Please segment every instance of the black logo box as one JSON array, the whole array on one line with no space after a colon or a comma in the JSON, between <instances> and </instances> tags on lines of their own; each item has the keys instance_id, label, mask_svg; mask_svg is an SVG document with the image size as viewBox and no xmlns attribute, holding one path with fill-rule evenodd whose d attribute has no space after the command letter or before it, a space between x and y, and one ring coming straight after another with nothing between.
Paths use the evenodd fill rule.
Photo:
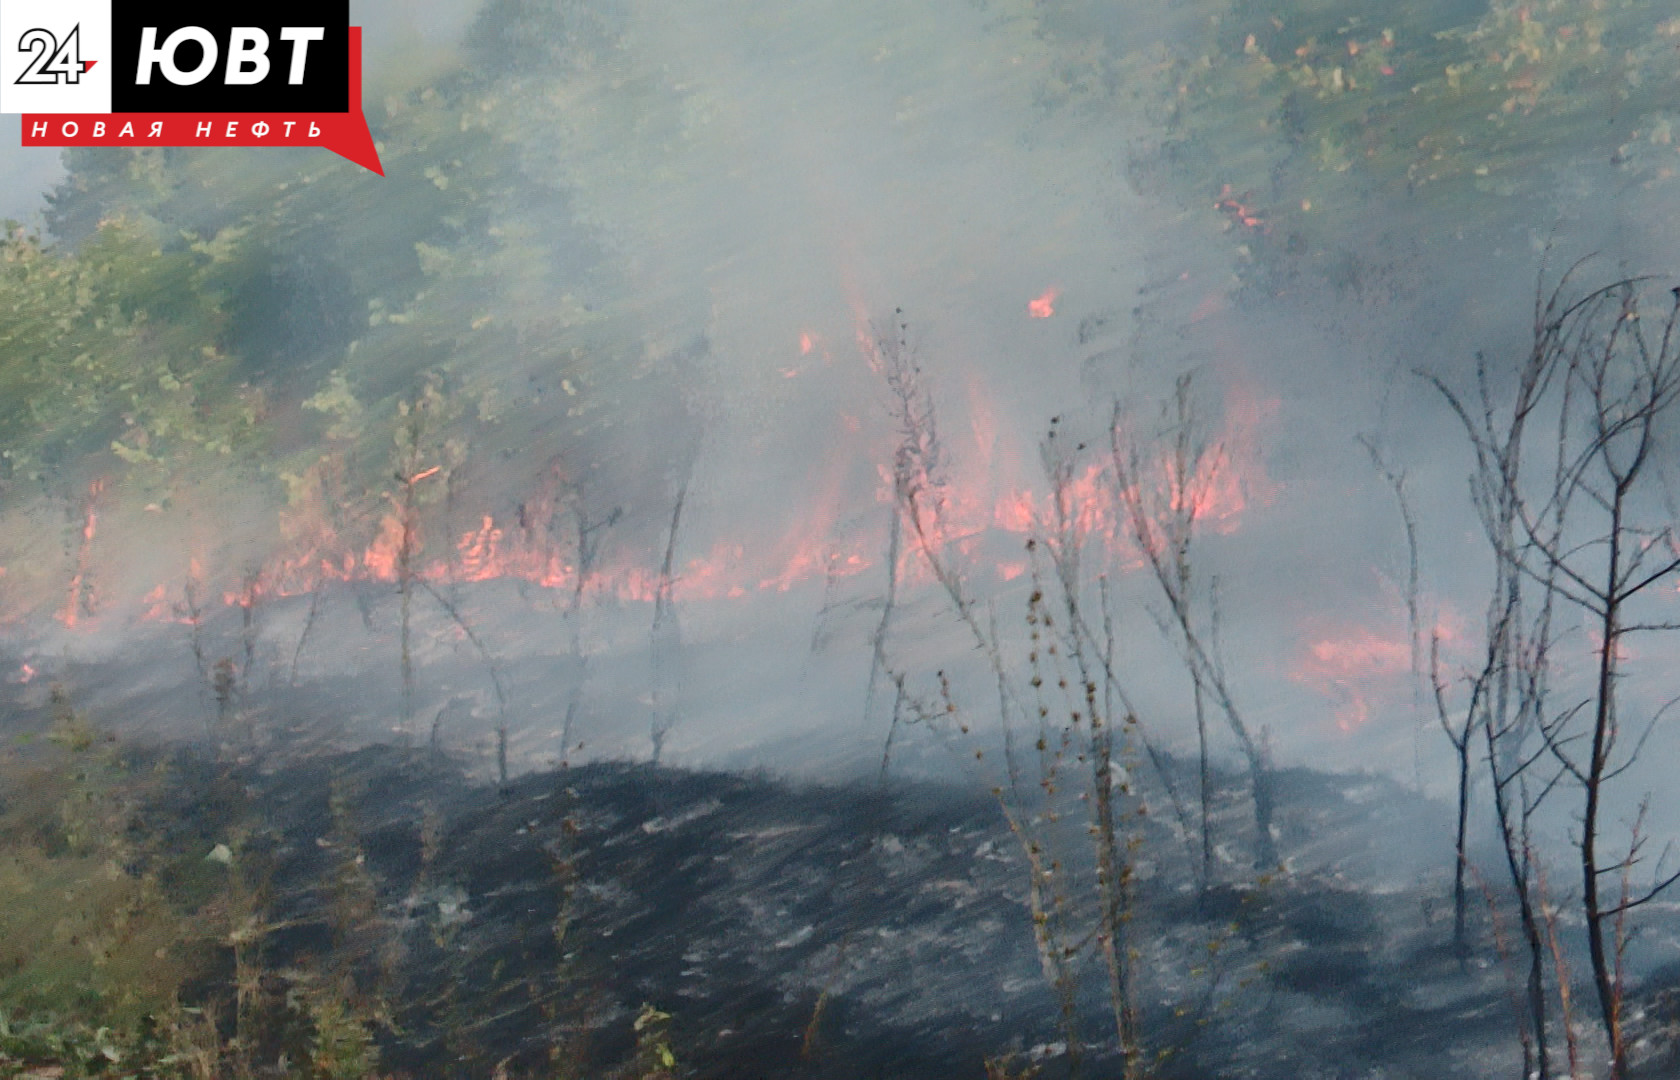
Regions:
<instances>
[{"instance_id":1,"label":"black logo box","mask_svg":"<svg viewBox=\"0 0 1680 1080\"><path fill-rule=\"evenodd\" d=\"M348 68L349 0L242 5L154 4L133 0L113 0L112 111L120 113L243 112L345 113L350 110ZM153 67L149 85L136 85L143 29L156 27L155 44L160 47L175 30L185 26L200 26L215 37L218 49L215 66L199 83L183 86L170 82L160 65ZM246 85L225 85L231 32L234 26L258 27L268 34L269 71L263 82ZM298 85L288 84L294 44L279 37L284 27L323 27L323 39L309 42L303 81ZM204 51L197 42L183 41L174 52L175 67L189 73L201 64Z\"/></svg>"}]
</instances>

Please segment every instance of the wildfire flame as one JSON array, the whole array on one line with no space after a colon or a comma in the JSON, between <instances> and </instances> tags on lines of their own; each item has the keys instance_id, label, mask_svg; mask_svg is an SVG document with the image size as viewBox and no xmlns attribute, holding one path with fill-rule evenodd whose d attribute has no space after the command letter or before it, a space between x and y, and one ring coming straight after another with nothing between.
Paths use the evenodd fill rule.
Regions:
<instances>
[{"instance_id":1,"label":"wildfire flame","mask_svg":"<svg viewBox=\"0 0 1680 1080\"><path fill-rule=\"evenodd\" d=\"M1390 687L1410 673L1412 655L1409 639L1382 635L1367 626L1356 625L1310 643L1306 655L1293 672L1295 680L1323 694L1335 702L1334 715L1337 726L1344 731L1352 731L1371 719L1373 692Z\"/></svg>"},{"instance_id":2,"label":"wildfire flame","mask_svg":"<svg viewBox=\"0 0 1680 1080\"><path fill-rule=\"evenodd\" d=\"M442 585L516 579L542 588L651 604L665 588L674 602L734 599L765 592L786 592L806 582L846 580L879 568L887 550L887 514L867 513L858 455L889 459L888 448L861 443L866 427L855 415L835 414L835 430L823 445L856 449L828 454L780 533L758 526L750 539L720 537L699 551L678 549L668 577L629 552L601 552L581 570L576 536L552 524L567 518L565 484L557 463L513 512L479 508L474 525L445 535L437 518L422 515L412 497L413 486L443 475L444 465L431 465L400 477L385 509L371 520L355 517L342 460L325 455L299 476L287 475L288 501L279 518L276 553L235 588L208 589L196 563L186 579L158 583L141 600L142 620L160 622L191 620L179 602L189 585L197 596L218 596L227 607L307 594L327 583L418 581ZM976 377L968 387L963 438L945 448L924 535L900 548L899 580L908 586L932 580L921 547L956 554L963 573L1002 582L1017 581L1032 569L1022 556L1025 539L1059 530L1065 519L1086 542L1101 546L1117 568L1136 568L1142 561L1131 539L1134 526L1118 504L1113 463L1095 449L1053 489L1036 466L1036 442L1000 423L988 387ZM1278 403L1238 389L1228 393L1220 429L1183 490L1193 502L1189 515L1202 532L1231 533L1252 505L1269 501L1275 492L1261 463L1260 435L1272 422ZM87 585L102 480L90 487L83 543L61 621L72 627L88 608ZM859 349L874 371L881 372L874 331L860 302L852 305ZM899 499L892 467L879 464L872 500L891 507ZM1143 464L1141 481L1169 491L1164 447ZM1029 306L1033 317L1050 317L1060 290L1052 286ZM798 335L802 354L817 350L822 341L809 329Z\"/></svg>"},{"instance_id":3,"label":"wildfire flame","mask_svg":"<svg viewBox=\"0 0 1680 1080\"><path fill-rule=\"evenodd\" d=\"M1397 609L1378 610L1373 622L1343 623L1319 627L1291 669L1292 680L1328 698L1333 704L1333 716L1338 728L1348 733L1370 722L1380 704L1407 700L1414 659L1411 638ZM1442 606L1432 632L1442 652L1444 664L1450 664L1464 646L1463 619L1446 605ZM1420 649L1428 649L1427 639L1420 643Z\"/></svg>"},{"instance_id":4,"label":"wildfire flame","mask_svg":"<svg viewBox=\"0 0 1680 1080\"><path fill-rule=\"evenodd\" d=\"M1215 202L1215 208L1225 214L1233 224L1262 232L1269 231L1269 226L1260 212L1243 201L1250 196L1246 193L1240 196L1234 194L1230 185L1226 184L1222 188L1221 197Z\"/></svg>"},{"instance_id":5,"label":"wildfire flame","mask_svg":"<svg viewBox=\"0 0 1680 1080\"><path fill-rule=\"evenodd\" d=\"M1028 303L1028 309L1029 317L1037 319L1046 319L1052 317L1055 313L1054 304L1059 295L1060 290L1056 287L1052 286Z\"/></svg>"},{"instance_id":6,"label":"wildfire flame","mask_svg":"<svg viewBox=\"0 0 1680 1080\"><path fill-rule=\"evenodd\" d=\"M172 621L177 617L165 583L159 583L142 598L145 609L140 617L142 621Z\"/></svg>"},{"instance_id":7,"label":"wildfire flame","mask_svg":"<svg viewBox=\"0 0 1680 1080\"><path fill-rule=\"evenodd\" d=\"M814 511L801 517L756 563L771 570L754 572L746 543L716 542L708 552L673 566L672 597L680 601L739 598L756 592L786 592L806 581L855 577L879 565L885 538L867 529L841 529L842 488L838 467L822 488ZM998 581L1017 580L1030 569L1018 554L1025 539L1055 527L1057 510L1054 492L1014 485L995 495L984 478L963 477L946 484L935 545L962 552L971 571L993 573ZM577 588L579 570L561 543L538 530L520 528L484 513L475 527L459 534L448 556L417 557L427 548L417 525L406 528L413 579L436 583L520 580L554 590ZM402 514L392 511L381 517L372 540L360 552L342 551L335 533L317 537L298 554L277 560L240 591L222 591L225 605L249 605L257 598L304 594L326 581L398 582L405 531ZM1124 530L1114 508L1109 469L1094 461L1066 485L1061 496L1081 534L1105 545L1130 567L1138 564L1135 554L1125 554ZM1226 454L1210 455L1193 516L1218 532L1232 531L1249 501L1249 480ZM660 587L660 575L643 566L600 567L587 584L593 592L631 602L652 603ZM145 595L143 620L178 622L182 614L169 598L180 593L160 584ZM927 577L916 551L901 553L900 579L913 584ZM893 500L890 475L882 475L878 500ZM986 551L1018 553L976 562Z\"/></svg>"},{"instance_id":8,"label":"wildfire flame","mask_svg":"<svg viewBox=\"0 0 1680 1080\"><path fill-rule=\"evenodd\" d=\"M564 540L541 529L485 513L438 554L421 527L394 498L364 547L350 547L323 515L318 501L305 500L281 519L285 550L237 590L221 590L224 605L249 605L257 599L305 594L325 582L398 582L406 543L411 579L435 583L461 583L511 579L561 591L579 587L576 554ZM885 550L884 523L872 517L868 528L846 520L848 461L836 455L819 480L804 511L771 544L716 541L706 553L674 563L671 594L676 601L732 599L758 592L786 592L807 581L851 578L877 567ZM959 552L969 572L990 573L999 581L1017 580L1030 569L1019 554L1026 539L1058 528L1058 496L1045 485L1024 483L1026 453L1000 453L996 423L983 390L976 388L970 405L975 452L963 456L941 486L937 522L928 539L938 550ZM1220 442L1203 458L1191 485L1192 519L1218 534L1234 531L1254 498L1268 499L1272 490L1252 451L1251 433L1243 429L1267 409L1227 409L1233 421ZM1103 545L1124 567L1140 565L1127 540L1129 524L1117 510L1111 464L1095 457L1067 479L1059 498L1078 534ZM660 587L660 574L642 565L601 565L584 584L594 593L632 602L652 603ZM144 621L178 621L180 586L157 585L143 597ZM535 523L554 516L554 493L542 492L526 501L518 517ZM900 579L912 584L927 578L917 551L901 552ZM896 499L891 472L882 466L875 499L889 505Z\"/></svg>"},{"instance_id":9,"label":"wildfire flame","mask_svg":"<svg viewBox=\"0 0 1680 1080\"><path fill-rule=\"evenodd\" d=\"M97 503L106 483L103 479L96 479L90 483L88 495L85 506L85 517L75 569L69 587L65 606L61 614L61 620L67 628L75 629L82 609L87 608L91 611L91 597L86 587L91 566L91 553L97 527Z\"/></svg>"}]
</instances>

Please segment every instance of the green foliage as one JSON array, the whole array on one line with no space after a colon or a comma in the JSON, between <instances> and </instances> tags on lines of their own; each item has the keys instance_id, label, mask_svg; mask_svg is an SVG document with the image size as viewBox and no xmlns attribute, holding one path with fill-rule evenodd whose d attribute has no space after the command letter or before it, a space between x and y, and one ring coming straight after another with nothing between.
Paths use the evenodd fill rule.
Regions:
<instances>
[{"instance_id":1,"label":"green foliage","mask_svg":"<svg viewBox=\"0 0 1680 1080\"><path fill-rule=\"evenodd\" d=\"M186 1070L174 1070L168 1045L154 1026L147 1025L131 1033L101 1026L96 1028L75 1022L60 1022L45 1016L13 1019L0 1010L0 1078L46 1077L53 1074L75 1080L94 1076L125 1077L182 1075Z\"/></svg>"},{"instance_id":2,"label":"green foliage","mask_svg":"<svg viewBox=\"0 0 1680 1080\"><path fill-rule=\"evenodd\" d=\"M646 1005L626 1019L599 1013L599 990L567 956L545 984L515 970L522 945L467 946L450 936L461 923L449 910L469 899L461 887L431 877L449 823L441 811L426 811L419 825L420 876L397 884L365 853L384 820L363 818L374 789L352 763L303 795L306 804L324 795L330 826L303 857L283 868L296 820L255 817L251 771L232 762L142 761L77 712L66 692L56 694L46 733L0 755L0 1079L43 1076L214 1080L255 1076L356 1080L379 1075L381 1045L427 1045L425 1017L443 1007L447 1065L475 1075L528 1075L529 1061L507 1072L509 1047L479 1042L485 1009L541 1007L555 1039L552 1074L670 1080L680 1068L671 1014ZM416 980L403 929L390 920L392 887L437 898L439 945L451 972L444 1002L429 979ZM566 858L553 866L559 897L554 944L578 949L575 866ZM630 1038L609 1060L590 1050L590 1037L607 1023Z\"/></svg>"},{"instance_id":3,"label":"green foliage","mask_svg":"<svg viewBox=\"0 0 1680 1080\"><path fill-rule=\"evenodd\" d=\"M634 482L661 489L674 441L640 438L638 424L670 431L687 417L685 393L646 345L633 299L606 306L587 298L614 291L612 271L590 230L576 222L567 187L623 159L613 115L599 114L575 165L558 168L551 157L559 93L630 111L675 97L658 78L624 87L606 59L620 47L610 19L580 5L518 1L490 5L473 32L469 55L494 59L484 70L465 69L369 110L388 176L383 179L317 151L75 150L46 218L58 242L15 231L0 252L0 444L12 475L106 479L104 500L172 508L172 488L192 484L198 511L223 494L307 514L276 529L302 567L329 553L335 566L377 542L392 508L394 461L411 475L439 465L445 475L416 491L418 559L440 558L452 529L509 508L564 458L568 476L595 475L624 502ZM473 461L493 462L504 486L477 486L455 506L454 472ZM509 70L501 45L512 45L522 60ZM209 556L208 574L232 573Z\"/></svg>"},{"instance_id":4,"label":"green foliage","mask_svg":"<svg viewBox=\"0 0 1680 1080\"><path fill-rule=\"evenodd\" d=\"M1211 14L1199 50L1131 58L1135 70L1153 75L1166 136L1140 173L1182 187L1193 201L1217 201L1236 237L1257 251L1312 249L1355 234L1401 200L1432 207L1455 225L1470 219L1518 220L1555 191L1562 174L1584 162L1612 163L1637 184L1669 182L1680 169L1674 138L1673 82L1680 76L1680 24L1670 5L1651 0L1495 0L1475 22L1466 23L1463 5L1422 0L1382 9L1341 0L1323 0L1284 8L1236 2Z\"/></svg>"},{"instance_id":5,"label":"green foliage","mask_svg":"<svg viewBox=\"0 0 1680 1080\"><path fill-rule=\"evenodd\" d=\"M74 253L46 248L39 236L14 228L0 247L0 397L0 443L15 468L37 473L73 458L110 451L132 465L156 465L184 456L225 455L250 446L263 410L261 395L230 383L227 357L216 347L223 320L217 294L206 279L211 260L188 249L165 249L160 229L133 217L110 218Z\"/></svg>"},{"instance_id":6,"label":"green foliage","mask_svg":"<svg viewBox=\"0 0 1680 1080\"><path fill-rule=\"evenodd\" d=\"M378 1056L370 1030L341 997L332 993L313 997L309 1009L315 1030L312 1046L311 1064L314 1075L322 1080L360 1080L373 1074L377 1066Z\"/></svg>"},{"instance_id":7,"label":"green foliage","mask_svg":"<svg viewBox=\"0 0 1680 1080\"><path fill-rule=\"evenodd\" d=\"M674 1075L677 1062L671 1046L670 1031L671 1015L656 1008L650 1004L644 1004L633 1025L636 1038L637 1080L667 1080Z\"/></svg>"},{"instance_id":8,"label":"green foliage","mask_svg":"<svg viewBox=\"0 0 1680 1080\"><path fill-rule=\"evenodd\" d=\"M165 773L128 762L115 744L74 713L63 690L55 690L51 740L0 759L0 778L8 795L0 812L0 1006L77 1023L131 1030L147 1015L160 1015L172 1006L177 987L198 969L211 942L193 905L172 899L164 885L166 868L179 858L201 863L204 852L164 853L136 840L131 830L144 803L168 780Z\"/></svg>"}]
</instances>

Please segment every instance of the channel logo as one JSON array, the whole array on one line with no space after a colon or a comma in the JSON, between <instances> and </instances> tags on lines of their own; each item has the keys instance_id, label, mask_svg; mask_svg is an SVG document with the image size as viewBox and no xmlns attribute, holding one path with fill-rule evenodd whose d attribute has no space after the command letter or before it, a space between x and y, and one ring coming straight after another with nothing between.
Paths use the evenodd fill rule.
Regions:
<instances>
[{"instance_id":1,"label":"channel logo","mask_svg":"<svg viewBox=\"0 0 1680 1080\"><path fill-rule=\"evenodd\" d=\"M349 0L317 0L241 9L229 6L159 5L137 0L0 0L0 112L23 115L23 146L323 146L382 175L382 168L361 110L361 29L349 25Z\"/></svg>"}]
</instances>

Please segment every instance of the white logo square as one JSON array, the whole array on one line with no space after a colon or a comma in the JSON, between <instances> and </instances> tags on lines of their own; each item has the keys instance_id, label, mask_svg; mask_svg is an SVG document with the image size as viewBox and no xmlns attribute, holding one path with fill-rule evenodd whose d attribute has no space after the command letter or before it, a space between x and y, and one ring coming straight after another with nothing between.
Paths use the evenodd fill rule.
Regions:
<instances>
[{"instance_id":1,"label":"white logo square","mask_svg":"<svg viewBox=\"0 0 1680 1080\"><path fill-rule=\"evenodd\" d=\"M111 113L113 76L111 0L0 0L0 113Z\"/></svg>"}]
</instances>

